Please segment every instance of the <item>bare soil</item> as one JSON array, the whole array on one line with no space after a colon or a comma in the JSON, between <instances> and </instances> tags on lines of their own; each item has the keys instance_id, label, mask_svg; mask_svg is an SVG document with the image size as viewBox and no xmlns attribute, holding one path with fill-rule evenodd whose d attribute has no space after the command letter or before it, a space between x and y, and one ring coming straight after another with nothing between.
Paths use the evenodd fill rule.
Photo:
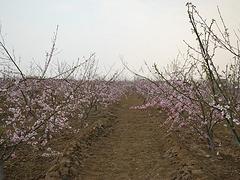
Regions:
<instances>
[{"instance_id":1,"label":"bare soil","mask_svg":"<svg viewBox=\"0 0 240 180\"><path fill-rule=\"evenodd\" d=\"M208 179L212 180L228 179L236 180L240 179L240 156L239 147L229 145L233 143L226 140L222 143L224 147L218 147L219 155L209 152L204 141L193 135L189 132L168 132L166 127L162 126L163 122L166 117L165 113L154 110L145 111L130 109L130 107L144 103L142 99L135 95L130 95L126 97L117 105L112 106L105 115L98 119L95 118L94 123L77 136L73 137L67 134L63 135L61 140L56 141L58 149L64 149L63 156L53 159L50 158L46 159L38 157L36 153L26 156L26 153L22 153L22 158L26 161L9 161L6 166L7 179L72 179L95 180L142 179L161 179L165 180L172 179L178 180L183 179ZM219 128L218 135L230 136Z\"/></svg>"},{"instance_id":2,"label":"bare soil","mask_svg":"<svg viewBox=\"0 0 240 180\"><path fill-rule=\"evenodd\" d=\"M102 138L90 148L91 156L84 161L80 171L79 179L152 179L150 178L157 179L161 178L164 179L168 178L175 167L171 165L169 159L163 157L164 153L162 148L164 145L164 141L162 141L163 135L159 130L160 122L155 118L150 118L148 113L129 109L132 106L141 103L141 101L135 97L129 97L128 99L122 102L121 107L117 113L117 123L110 135Z\"/></svg>"}]
</instances>

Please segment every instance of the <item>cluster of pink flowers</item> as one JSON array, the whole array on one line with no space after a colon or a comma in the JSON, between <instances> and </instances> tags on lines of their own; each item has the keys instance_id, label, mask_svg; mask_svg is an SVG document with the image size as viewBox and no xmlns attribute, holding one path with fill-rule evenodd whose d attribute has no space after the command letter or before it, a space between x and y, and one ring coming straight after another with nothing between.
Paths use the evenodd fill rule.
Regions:
<instances>
[{"instance_id":1,"label":"cluster of pink flowers","mask_svg":"<svg viewBox=\"0 0 240 180\"><path fill-rule=\"evenodd\" d=\"M228 102L221 101L221 104L215 102L217 98L212 95L210 87L204 82L194 82L199 84L192 85L191 82L187 82L180 80L170 80L167 82L159 81L151 82L147 80L139 80L135 82L135 87L137 92L142 95L145 99L144 104L139 106L131 107L136 109L159 108L165 111L168 115L167 119L162 123L167 123L171 125L169 130L173 130L179 128L187 128L195 133L200 135L201 138L204 138L208 141L212 140L213 136L212 132L215 125L225 121L226 118L230 118L230 112ZM240 125L239 120L236 116L232 122L236 125ZM220 99L223 97L216 97ZM226 126L226 122L224 125Z\"/></svg>"},{"instance_id":2,"label":"cluster of pink flowers","mask_svg":"<svg viewBox=\"0 0 240 180\"><path fill-rule=\"evenodd\" d=\"M110 82L95 80L84 81L55 79L47 79L41 80L34 78L22 80L16 78L14 79L0 79L1 86L0 91L0 114L1 122L0 126L1 132L0 143L1 147L0 152L3 159L6 154L15 152L13 150L18 144L27 143L37 148L42 146L46 146L48 142L53 136L53 135L61 132L66 129L74 131L74 127L70 127L69 120L76 119L80 124L82 120L88 117L90 110L97 106L105 107L119 100L126 90L125 82Z\"/></svg>"}]
</instances>

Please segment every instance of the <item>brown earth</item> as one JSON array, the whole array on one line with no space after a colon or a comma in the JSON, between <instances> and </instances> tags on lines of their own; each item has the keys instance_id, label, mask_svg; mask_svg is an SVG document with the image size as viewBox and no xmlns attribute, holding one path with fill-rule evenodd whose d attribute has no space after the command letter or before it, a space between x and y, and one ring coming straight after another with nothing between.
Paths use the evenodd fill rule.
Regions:
<instances>
[{"instance_id":1,"label":"brown earth","mask_svg":"<svg viewBox=\"0 0 240 180\"><path fill-rule=\"evenodd\" d=\"M130 107L141 103L141 101L135 97L129 97L128 99L122 102L121 107L117 113L117 123L109 136L104 137L93 145L90 147L91 156L84 161L80 171L79 179L152 179L165 179L170 177L171 173L176 167L171 166L169 159L164 157L164 152L162 147L164 146L163 135L159 130L160 122L155 118L150 118L148 113L137 110L129 110Z\"/></svg>"},{"instance_id":2,"label":"brown earth","mask_svg":"<svg viewBox=\"0 0 240 180\"><path fill-rule=\"evenodd\" d=\"M23 169L19 171L19 168L26 168L23 163L17 162L14 167L7 166L7 172L15 173L9 176L9 179L72 179L95 180L142 179L161 179L165 180L172 179L178 180L183 179L187 180L198 179L211 179L215 180L228 179L236 180L240 179L240 156L239 147L219 147L217 150L221 153L218 156L214 153L210 153L206 146L205 142L199 139L188 132L167 132L166 127L161 126L166 118L166 114L157 112L155 110L143 111L130 109L130 107L144 103L142 99L134 95L130 95L125 98L117 105L112 106L105 115L98 119L95 118L94 122L80 134L73 139L66 135L62 137L63 141L58 141L58 149L65 147L63 155L54 160L49 159L44 161L40 158L38 162L29 161L34 168ZM31 171L31 177L27 177L26 171ZM224 132L220 129L219 135ZM227 140L223 145L229 143Z\"/></svg>"}]
</instances>

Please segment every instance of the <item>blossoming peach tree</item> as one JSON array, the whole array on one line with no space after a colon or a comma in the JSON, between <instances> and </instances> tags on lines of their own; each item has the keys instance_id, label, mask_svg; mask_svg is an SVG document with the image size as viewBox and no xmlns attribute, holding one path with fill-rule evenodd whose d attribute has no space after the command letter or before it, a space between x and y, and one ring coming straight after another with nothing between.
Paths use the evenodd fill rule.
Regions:
<instances>
[{"instance_id":1,"label":"blossoming peach tree","mask_svg":"<svg viewBox=\"0 0 240 180\"><path fill-rule=\"evenodd\" d=\"M71 126L69 122L73 119L82 125L88 117L88 115L94 108L99 107L107 106L119 100L121 96L125 93L126 89L125 83L116 80L117 74L109 79L96 77L94 54L87 58L83 63L79 62L73 66L58 72L56 75L49 76L48 71L54 54L56 50L55 45L56 44L57 30L54 35L51 50L46 56L45 65L40 69L40 73L36 75L27 76L21 69L13 55L7 50L4 40L0 42L1 59L4 63L4 68L1 68L2 77L0 79L0 160L4 162L10 158L16 158L15 150L25 144L31 145L36 149L45 147L49 152L48 142L55 136L66 130L74 132L78 132L79 129Z\"/></svg>"},{"instance_id":2,"label":"blossoming peach tree","mask_svg":"<svg viewBox=\"0 0 240 180\"><path fill-rule=\"evenodd\" d=\"M189 19L192 26L192 31L195 36L199 46L195 48L186 43L189 49L186 55L182 55L182 64L174 62L170 69L165 69L162 73L155 63L153 69L154 79L152 79L142 76L145 80L135 81L136 90L146 98L144 105L136 107L143 109L150 107L162 107L169 115L166 122L172 124L170 129L183 128L187 128L196 134L205 139L210 149L215 150L214 135L214 129L218 123L228 127L237 143L240 144L240 138L237 128L240 124L239 110L240 110L239 101L240 73L239 48L231 44L229 34L221 15L219 11L224 30L219 27L213 19L209 25L200 15L193 4L187 2L188 13ZM223 72L219 71L214 62L215 54L217 49L221 49L232 56L234 60L232 64L228 66ZM218 28L213 28L215 24Z\"/></svg>"}]
</instances>

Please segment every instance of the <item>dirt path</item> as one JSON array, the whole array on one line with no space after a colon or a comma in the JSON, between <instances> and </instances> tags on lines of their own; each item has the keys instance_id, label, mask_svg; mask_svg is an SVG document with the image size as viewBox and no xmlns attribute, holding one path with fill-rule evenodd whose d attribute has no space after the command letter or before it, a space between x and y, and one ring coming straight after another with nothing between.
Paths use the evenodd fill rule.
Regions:
<instances>
[{"instance_id":1,"label":"dirt path","mask_svg":"<svg viewBox=\"0 0 240 180\"><path fill-rule=\"evenodd\" d=\"M137 110L128 109L130 106L141 104L141 101L135 96L130 96L122 102L117 114L117 123L114 125L113 130L110 134L100 139L91 146L89 151L90 153L89 157L83 162L83 166L81 170L81 175L79 179L100 179L104 180L121 179L169 179L171 170L168 168L175 168L169 164L171 163L168 158L164 158L162 148L164 145L162 140L163 136L159 130L159 126L160 124L159 119L153 117L149 117L148 113Z\"/></svg>"}]
</instances>

